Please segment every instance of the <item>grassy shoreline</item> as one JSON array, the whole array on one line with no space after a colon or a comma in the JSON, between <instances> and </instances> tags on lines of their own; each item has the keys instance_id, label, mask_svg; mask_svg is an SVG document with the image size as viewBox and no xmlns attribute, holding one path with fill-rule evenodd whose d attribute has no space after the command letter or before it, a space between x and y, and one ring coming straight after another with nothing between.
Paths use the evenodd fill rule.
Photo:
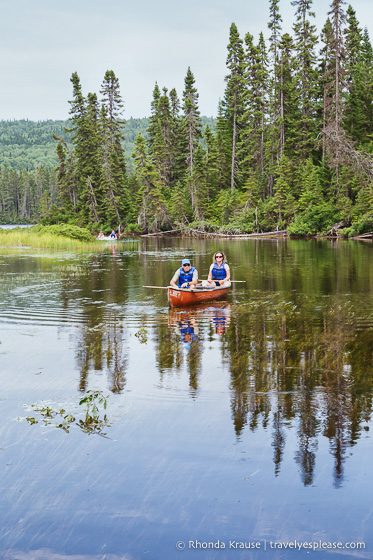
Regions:
<instances>
[{"instance_id":1,"label":"grassy shoreline","mask_svg":"<svg viewBox=\"0 0 373 560\"><path fill-rule=\"evenodd\" d=\"M100 245L93 236L91 241L72 238L62 234L51 233L47 231L37 231L33 228L13 228L15 229L4 230L0 229L0 248L18 248L25 247L40 249L44 248L49 249L68 249L72 250L77 249L87 249L85 250L96 249Z\"/></svg>"}]
</instances>

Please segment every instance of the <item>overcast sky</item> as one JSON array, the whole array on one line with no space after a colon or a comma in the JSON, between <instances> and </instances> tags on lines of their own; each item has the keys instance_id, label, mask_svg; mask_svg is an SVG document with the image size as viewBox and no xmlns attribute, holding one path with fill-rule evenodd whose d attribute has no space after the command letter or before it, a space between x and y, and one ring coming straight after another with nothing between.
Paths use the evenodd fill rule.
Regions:
<instances>
[{"instance_id":1,"label":"overcast sky","mask_svg":"<svg viewBox=\"0 0 373 560\"><path fill-rule=\"evenodd\" d=\"M98 93L106 70L113 70L119 79L126 118L148 116L155 82L170 89L175 86L181 98L184 78L189 65L195 77L201 114L215 117L219 99L223 96L226 57L230 23L235 22L242 38L248 32L254 35L256 41L261 30L268 39L268 1L262 0L0 0L1 31L0 36L0 120L20 119L39 120L68 118L71 89L70 76L75 70L80 77L84 95L90 92ZM373 41L373 0L355 0L352 4L362 27L367 26ZM325 22L331 0L314 0L315 22L319 32ZM290 0L281 0L280 5L284 31L290 31L295 19Z\"/></svg>"}]
</instances>

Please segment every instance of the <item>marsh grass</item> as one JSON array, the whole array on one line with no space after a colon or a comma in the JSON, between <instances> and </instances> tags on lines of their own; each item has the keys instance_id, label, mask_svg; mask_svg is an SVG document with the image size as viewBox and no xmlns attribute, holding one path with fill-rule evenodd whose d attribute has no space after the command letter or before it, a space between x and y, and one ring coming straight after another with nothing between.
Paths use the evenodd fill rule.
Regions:
<instances>
[{"instance_id":1,"label":"marsh grass","mask_svg":"<svg viewBox=\"0 0 373 560\"><path fill-rule=\"evenodd\" d=\"M20 229L0 230L0 248L5 247L19 248L23 247L27 247L39 249L45 248L74 250L79 249L84 249L89 250L96 249L101 245L92 238L92 242L88 242L70 238L62 235L58 235L44 232L39 232L31 231L31 227L26 229Z\"/></svg>"}]
</instances>

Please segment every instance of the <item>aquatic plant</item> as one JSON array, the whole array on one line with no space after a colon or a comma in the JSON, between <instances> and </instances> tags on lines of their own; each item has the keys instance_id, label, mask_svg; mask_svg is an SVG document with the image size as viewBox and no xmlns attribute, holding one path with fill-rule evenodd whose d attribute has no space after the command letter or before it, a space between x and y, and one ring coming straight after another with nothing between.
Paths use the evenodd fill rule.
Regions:
<instances>
[{"instance_id":1,"label":"aquatic plant","mask_svg":"<svg viewBox=\"0 0 373 560\"><path fill-rule=\"evenodd\" d=\"M148 340L147 334L148 336L148 334L146 329L142 327L135 334L135 335L139 340L141 344L146 344Z\"/></svg>"},{"instance_id":2,"label":"aquatic plant","mask_svg":"<svg viewBox=\"0 0 373 560\"><path fill-rule=\"evenodd\" d=\"M73 414L68 412L63 408L55 409L49 405L31 405L31 409L40 414L40 419L30 416L25 417L27 421L31 425L38 424L41 420L46 425L53 425L57 428L63 429L68 434L72 425L75 425L88 435L95 434L106 437L106 432L102 431L111 424L105 412L102 418L100 409L101 405L105 411L107 406L107 400L110 396L104 396L102 391L96 390L97 391L90 390L79 400L79 406L85 407L80 411ZM80 412L84 414L83 418L77 418ZM58 422L53 422L55 418Z\"/></svg>"}]
</instances>

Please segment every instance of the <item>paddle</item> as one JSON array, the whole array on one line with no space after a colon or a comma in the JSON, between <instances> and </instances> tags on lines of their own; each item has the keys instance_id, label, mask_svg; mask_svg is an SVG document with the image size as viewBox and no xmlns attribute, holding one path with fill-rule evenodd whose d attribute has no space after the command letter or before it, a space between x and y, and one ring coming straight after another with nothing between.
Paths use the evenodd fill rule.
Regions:
<instances>
[{"instance_id":1,"label":"paddle","mask_svg":"<svg viewBox=\"0 0 373 560\"><path fill-rule=\"evenodd\" d=\"M171 286L145 286L145 285L142 287L147 288L159 289L163 289L174 288ZM192 289L189 291L193 291L193 287ZM181 289L185 289L187 288L183 288Z\"/></svg>"},{"instance_id":2,"label":"paddle","mask_svg":"<svg viewBox=\"0 0 373 560\"><path fill-rule=\"evenodd\" d=\"M146 288L159 289L167 289L173 286L158 286L145 285L142 287ZM230 283L246 283L246 281L240 281L230 280ZM201 289L202 287L202 285L201 287L197 287L198 290L198 288ZM200 282L203 280L197 280ZM204 287L202 288L207 288L209 287ZM220 287L225 287L223 286L222 286Z\"/></svg>"},{"instance_id":3,"label":"paddle","mask_svg":"<svg viewBox=\"0 0 373 560\"><path fill-rule=\"evenodd\" d=\"M229 280L230 283L246 283L246 281L240 280ZM204 280L200 280L199 278L198 282L202 282Z\"/></svg>"},{"instance_id":4,"label":"paddle","mask_svg":"<svg viewBox=\"0 0 373 560\"><path fill-rule=\"evenodd\" d=\"M169 286L142 286L145 288L163 289L168 289Z\"/></svg>"}]
</instances>

